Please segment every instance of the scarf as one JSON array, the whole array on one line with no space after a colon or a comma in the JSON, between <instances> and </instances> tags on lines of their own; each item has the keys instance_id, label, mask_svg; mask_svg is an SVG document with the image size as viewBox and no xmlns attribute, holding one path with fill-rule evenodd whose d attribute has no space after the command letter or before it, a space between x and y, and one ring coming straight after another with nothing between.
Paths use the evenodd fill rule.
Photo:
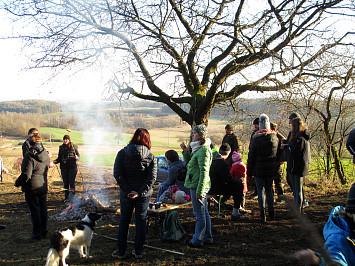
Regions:
<instances>
[{"instance_id":1,"label":"scarf","mask_svg":"<svg viewBox=\"0 0 355 266\"><path fill-rule=\"evenodd\" d=\"M190 143L190 146L192 150L192 153L194 153L203 146L210 146L211 142L210 138L206 138L206 140L204 144L202 145L201 146L200 141L194 141Z\"/></svg>"}]
</instances>

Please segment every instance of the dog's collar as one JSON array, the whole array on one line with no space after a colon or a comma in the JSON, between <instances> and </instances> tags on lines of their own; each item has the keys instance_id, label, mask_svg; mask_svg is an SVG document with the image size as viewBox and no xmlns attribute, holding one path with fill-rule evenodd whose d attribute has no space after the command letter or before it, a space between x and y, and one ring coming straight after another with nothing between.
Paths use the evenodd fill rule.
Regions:
<instances>
[{"instance_id":1,"label":"dog's collar","mask_svg":"<svg viewBox=\"0 0 355 266\"><path fill-rule=\"evenodd\" d=\"M79 224L84 225L86 225L90 227L92 231L93 229L94 231L95 222L91 222L91 223L84 221L80 221Z\"/></svg>"}]
</instances>

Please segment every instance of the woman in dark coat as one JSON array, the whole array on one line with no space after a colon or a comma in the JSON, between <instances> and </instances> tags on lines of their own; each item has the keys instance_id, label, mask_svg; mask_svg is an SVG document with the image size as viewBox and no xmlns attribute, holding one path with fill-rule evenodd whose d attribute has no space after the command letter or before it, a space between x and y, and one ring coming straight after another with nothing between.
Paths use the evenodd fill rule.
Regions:
<instances>
[{"instance_id":1,"label":"woman in dark coat","mask_svg":"<svg viewBox=\"0 0 355 266\"><path fill-rule=\"evenodd\" d=\"M75 194L75 181L78 169L76 163L80 156L77 146L72 143L69 135L65 135L63 138L63 144L59 148L58 158L52 162L56 163L54 164L60 163L60 167L65 191L64 190L65 196L64 202L68 202L70 194L73 195Z\"/></svg>"},{"instance_id":2,"label":"woman in dark coat","mask_svg":"<svg viewBox=\"0 0 355 266\"><path fill-rule=\"evenodd\" d=\"M150 136L147 130L139 127L135 132L129 144L118 152L114 166L114 176L120 188L120 205L121 213L118 234L118 249L112 253L112 257L123 258L126 256L127 237L133 210L135 210L135 218L136 227L135 244L133 253L137 259L142 257L146 231L146 218L148 207L153 191L153 186L155 182L157 173L157 168L154 155L150 151L151 145Z\"/></svg>"},{"instance_id":3,"label":"woman in dark coat","mask_svg":"<svg viewBox=\"0 0 355 266\"><path fill-rule=\"evenodd\" d=\"M47 213L47 176L50 160L47 152L43 147L41 142L42 138L38 133L34 133L30 138L30 142L31 146L28 152L26 153L22 163L20 177L16 180L15 185L17 187L21 186L24 193L25 191L25 199L30 212L33 229L30 239L39 240L47 235L47 222L48 218Z\"/></svg>"},{"instance_id":4,"label":"woman in dark coat","mask_svg":"<svg viewBox=\"0 0 355 266\"><path fill-rule=\"evenodd\" d=\"M310 155L309 146L307 142L308 140L305 134L306 127L304 123L300 118L297 117L291 120L291 134L286 146L287 156L287 172L289 173L293 189L294 198L297 205L300 211L302 211L303 195L303 187L304 179L308 174L308 167Z\"/></svg>"},{"instance_id":5,"label":"woman in dark coat","mask_svg":"<svg viewBox=\"0 0 355 266\"><path fill-rule=\"evenodd\" d=\"M267 202L270 220L274 220L274 199L272 186L274 177L277 171L276 159L278 144L278 139L275 132L270 130L270 124L268 116L265 113L259 116L259 129L252 138L249 149L247 169L248 176L254 176L256 183L258 196L258 200L260 212L261 222L266 222L265 209L265 193Z\"/></svg>"}]
</instances>

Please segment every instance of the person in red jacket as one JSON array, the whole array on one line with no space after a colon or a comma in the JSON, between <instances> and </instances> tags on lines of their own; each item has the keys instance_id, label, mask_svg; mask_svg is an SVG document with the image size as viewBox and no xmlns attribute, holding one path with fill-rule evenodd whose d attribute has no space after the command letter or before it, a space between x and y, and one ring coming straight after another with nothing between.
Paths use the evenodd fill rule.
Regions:
<instances>
[{"instance_id":1,"label":"person in red jacket","mask_svg":"<svg viewBox=\"0 0 355 266\"><path fill-rule=\"evenodd\" d=\"M233 163L230 172L232 176L233 177L237 179L241 179L243 186L243 196L241 204L240 211L245 212L246 212L245 207L245 200L246 194L248 191L247 185L246 170L246 166L243 162L240 154L239 153L234 151L232 155L232 161Z\"/></svg>"}]
</instances>

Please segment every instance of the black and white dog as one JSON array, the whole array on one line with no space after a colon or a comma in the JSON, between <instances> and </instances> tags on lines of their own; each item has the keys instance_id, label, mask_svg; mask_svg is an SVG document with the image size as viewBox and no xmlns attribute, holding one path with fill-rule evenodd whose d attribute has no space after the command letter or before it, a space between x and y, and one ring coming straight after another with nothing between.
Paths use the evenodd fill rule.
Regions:
<instances>
[{"instance_id":1,"label":"black and white dog","mask_svg":"<svg viewBox=\"0 0 355 266\"><path fill-rule=\"evenodd\" d=\"M77 225L61 229L55 232L52 237L50 243L51 246L48 253L47 257L46 266L58 265L61 257L63 266L67 266L65 260L69 253L70 246L76 248L79 250L80 257L90 258L89 251L90 246L93 235L93 229L96 225L96 221L100 219L102 215L95 213L88 213Z\"/></svg>"}]
</instances>

